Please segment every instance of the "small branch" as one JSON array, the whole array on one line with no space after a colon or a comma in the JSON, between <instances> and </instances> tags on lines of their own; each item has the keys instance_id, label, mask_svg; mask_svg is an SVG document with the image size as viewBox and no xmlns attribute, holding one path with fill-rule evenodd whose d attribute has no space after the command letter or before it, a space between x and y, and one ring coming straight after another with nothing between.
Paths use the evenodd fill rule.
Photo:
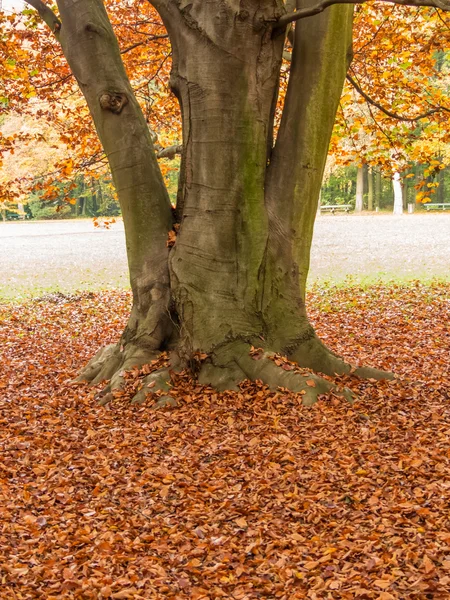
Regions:
<instances>
[{"instance_id":1,"label":"small branch","mask_svg":"<svg viewBox=\"0 0 450 600\"><path fill-rule=\"evenodd\" d=\"M450 112L450 110L444 107L437 107L430 110L415 117L406 117L390 111L374 100L365 92L362 89L356 81L347 73L347 79L350 83L355 89L368 103L377 108L382 112L388 116L394 119L409 122L415 122L419 120L427 117L435 113L443 111Z\"/></svg>"},{"instance_id":2,"label":"small branch","mask_svg":"<svg viewBox=\"0 0 450 600\"><path fill-rule=\"evenodd\" d=\"M288 24L307 17L313 16L322 12L327 8L336 4L364 4L368 0L324 0L312 6L282 15L276 25L276 31L285 28ZM446 11L450 11L450 0L379 0L380 2L384 2L396 4L404 6L420 7L425 6L437 8Z\"/></svg>"},{"instance_id":3,"label":"small branch","mask_svg":"<svg viewBox=\"0 0 450 600\"><path fill-rule=\"evenodd\" d=\"M162 149L157 152L157 158L163 158L174 159L177 154L181 154L183 149L183 145L176 145L166 148Z\"/></svg>"},{"instance_id":4,"label":"small branch","mask_svg":"<svg viewBox=\"0 0 450 600\"><path fill-rule=\"evenodd\" d=\"M365 3L366 0L324 0L315 5L285 14L279 19L276 25L276 31L285 28L289 24L298 20L318 14L322 12L331 5L338 4L360 4Z\"/></svg>"},{"instance_id":5,"label":"small branch","mask_svg":"<svg viewBox=\"0 0 450 600\"><path fill-rule=\"evenodd\" d=\"M138 42L122 50L121 49L121 54L124 54L140 46L145 45L150 41L154 41L160 39L166 39L169 37L168 34L161 34L159 35L151 35L147 37L149 38L143 41L139 42Z\"/></svg>"},{"instance_id":6,"label":"small branch","mask_svg":"<svg viewBox=\"0 0 450 600\"><path fill-rule=\"evenodd\" d=\"M37 10L42 20L46 23L57 39L59 39L59 32L61 28L61 22L51 8L45 4L42 0L25 0L28 4Z\"/></svg>"}]
</instances>

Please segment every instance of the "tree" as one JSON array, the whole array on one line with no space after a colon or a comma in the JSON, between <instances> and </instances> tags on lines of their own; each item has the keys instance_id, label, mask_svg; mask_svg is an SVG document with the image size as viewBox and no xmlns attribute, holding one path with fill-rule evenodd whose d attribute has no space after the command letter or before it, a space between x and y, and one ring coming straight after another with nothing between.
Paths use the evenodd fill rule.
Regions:
<instances>
[{"instance_id":1,"label":"tree","mask_svg":"<svg viewBox=\"0 0 450 600\"><path fill-rule=\"evenodd\" d=\"M361 165L357 170L356 192L356 196L355 211L358 212L362 212L363 208L363 201L364 179L364 171Z\"/></svg>"},{"instance_id":2,"label":"tree","mask_svg":"<svg viewBox=\"0 0 450 600\"><path fill-rule=\"evenodd\" d=\"M59 17L39 0L29 0L56 36L84 95L111 168L124 219L133 303L129 322L118 344L101 349L80 376L92 382L111 380L104 390L105 398L123 381L123 371L155 359L162 349L172 351L172 369L179 363L197 369L199 380L221 389L233 389L245 378L260 379L275 388L280 386L303 392L307 403L334 386L326 379L279 367L271 353L280 353L304 367L330 375L350 372L353 367L328 350L316 335L308 319L305 304L305 288L314 220L327 151L343 84L351 58L353 5L330 6L330 0L294 10L294 3L279 0L215 1L152 0L169 33L174 58L170 84L180 103L183 128L183 147L176 209L172 210L156 157L149 128L132 89L108 15L101 0L58 0ZM289 81L278 132L274 144L274 118L286 30L296 21ZM153 389L167 388L168 370L148 376ZM390 375L364 366L355 370L356 375L382 378ZM264 349L255 355L251 347ZM443 9L448 5L436 0Z\"/></svg>"},{"instance_id":3,"label":"tree","mask_svg":"<svg viewBox=\"0 0 450 600\"><path fill-rule=\"evenodd\" d=\"M345 89L341 100L332 146L337 164L364 163L375 167L391 180L397 171L402 176L412 163L417 162L435 167L437 161L444 169L443 150L449 139L448 114L450 110L448 95L449 77L448 49L449 31L448 16L431 8L427 8L420 11L405 11L403 7L375 3L366 6L364 11L358 10L355 17L355 27L358 31L354 45L354 59L347 75ZM417 196L418 201L429 196L430 189Z\"/></svg>"},{"instance_id":4,"label":"tree","mask_svg":"<svg viewBox=\"0 0 450 600\"><path fill-rule=\"evenodd\" d=\"M401 179L399 172L395 172L393 176L393 180L394 200L393 214L398 215L403 215L403 199Z\"/></svg>"}]
</instances>

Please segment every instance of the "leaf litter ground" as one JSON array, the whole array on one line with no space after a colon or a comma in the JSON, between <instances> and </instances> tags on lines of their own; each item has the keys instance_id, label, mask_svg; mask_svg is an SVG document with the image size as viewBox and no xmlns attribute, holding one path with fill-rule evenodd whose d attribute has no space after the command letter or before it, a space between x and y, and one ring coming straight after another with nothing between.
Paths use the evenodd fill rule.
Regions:
<instances>
[{"instance_id":1,"label":"leaf litter ground","mask_svg":"<svg viewBox=\"0 0 450 600\"><path fill-rule=\"evenodd\" d=\"M349 360L394 370L400 377L392 382L362 382L350 377L339 379L360 395L354 406L339 397L325 396L312 408L303 407L297 394L275 394L258 384L243 385L241 393L221 393L193 384L187 376L179 376L172 394L179 402L178 408L150 411L154 397L141 406L131 406L126 393L106 407L97 406L88 388L67 383L102 344L116 341L126 319L131 297L125 292L91 293L67 297L58 294L23 304L4 304L0 311L1 374L0 379L0 596L1 600L81 598L146 599L296 599L445 599L450 597L450 500L449 283L365 288L314 288L310 295L311 316L322 339Z\"/></svg>"}]
</instances>

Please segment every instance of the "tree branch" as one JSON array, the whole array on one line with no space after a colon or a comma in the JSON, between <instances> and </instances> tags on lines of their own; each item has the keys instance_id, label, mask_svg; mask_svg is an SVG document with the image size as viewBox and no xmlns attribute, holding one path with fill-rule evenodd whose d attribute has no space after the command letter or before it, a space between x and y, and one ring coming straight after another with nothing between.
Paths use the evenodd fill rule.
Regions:
<instances>
[{"instance_id":1,"label":"tree branch","mask_svg":"<svg viewBox=\"0 0 450 600\"><path fill-rule=\"evenodd\" d=\"M162 149L157 152L157 158L165 158L172 159L174 158L176 154L181 154L183 149L182 145L175 145L167 148Z\"/></svg>"},{"instance_id":2,"label":"tree branch","mask_svg":"<svg viewBox=\"0 0 450 600\"><path fill-rule=\"evenodd\" d=\"M46 23L57 39L59 39L59 32L61 28L61 22L54 12L41 0L25 0L29 5L36 9L43 21Z\"/></svg>"},{"instance_id":3,"label":"tree branch","mask_svg":"<svg viewBox=\"0 0 450 600\"><path fill-rule=\"evenodd\" d=\"M122 50L121 49L121 54L124 54L136 48L149 43L149 42L161 39L166 39L169 37L168 34L161 34L159 35L152 35L148 36L148 38L140 42L138 42Z\"/></svg>"},{"instance_id":4,"label":"tree branch","mask_svg":"<svg viewBox=\"0 0 450 600\"><path fill-rule=\"evenodd\" d=\"M450 112L450 109L443 107L437 107L430 110L415 117L406 117L390 111L374 100L369 96L348 73L346 77L349 82L354 88L368 103L377 108L382 112L393 119L410 122L414 122L438 112L443 111Z\"/></svg>"},{"instance_id":5,"label":"tree branch","mask_svg":"<svg viewBox=\"0 0 450 600\"><path fill-rule=\"evenodd\" d=\"M322 12L330 6L337 4L364 4L368 0L321 0L323 1L312 6L288 13L287 13L280 18L276 24L275 29L278 30L285 28L288 24L307 17L313 16ZM446 11L450 11L450 0L379 0L380 2L384 2L396 4L404 6L420 7L425 6L437 8Z\"/></svg>"}]
</instances>

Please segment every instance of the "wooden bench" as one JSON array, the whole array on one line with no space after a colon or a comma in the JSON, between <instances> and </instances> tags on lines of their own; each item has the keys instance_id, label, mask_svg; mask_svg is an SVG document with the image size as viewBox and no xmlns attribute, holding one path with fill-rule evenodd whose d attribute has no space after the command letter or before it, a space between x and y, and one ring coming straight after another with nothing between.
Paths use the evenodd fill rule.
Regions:
<instances>
[{"instance_id":1,"label":"wooden bench","mask_svg":"<svg viewBox=\"0 0 450 600\"><path fill-rule=\"evenodd\" d=\"M350 205L323 205L319 206L319 212L325 211L330 212L333 214L337 211L341 210L346 212L348 213L351 209L352 211L352 206Z\"/></svg>"},{"instance_id":2,"label":"wooden bench","mask_svg":"<svg viewBox=\"0 0 450 600\"><path fill-rule=\"evenodd\" d=\"M428 203L430 204L425 204L425 207L427 211L432 210L437 210L441 209L443 210L450 209L450 203Z\"/></svg>"}]
</instances>

